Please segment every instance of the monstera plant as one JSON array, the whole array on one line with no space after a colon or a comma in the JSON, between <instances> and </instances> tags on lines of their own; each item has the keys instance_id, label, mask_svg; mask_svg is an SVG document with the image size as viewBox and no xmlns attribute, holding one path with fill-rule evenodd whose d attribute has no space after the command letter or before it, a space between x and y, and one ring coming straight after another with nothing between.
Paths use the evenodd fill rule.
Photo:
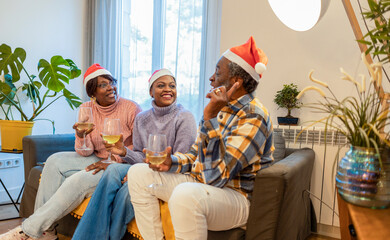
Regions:
<instances>
[{"instance_id":1,"label":"monstera plant","mask_svg":"<svg viewBox=\"0 0 390 240\"><path fill-rule=\"evenodd\" d=\"M77 108L82 102L80 98L66 89L66 85L69 84L70 80L78 77L81 73L81 71L72 60L63 58L62 56L54 56L48 61L44 59L39 60L37 68L38 76L29 73L24 66L26 58L26 51L22 48L16 48L13 52L10 46L3 44L0 47L0 104L2 115L4 115L4 120L0 120L0 124L2 133L2 150L4 150L4 145L10 142L10 140L4 140L5 135L13 135L19 130L23 128L19 126L5 133L4 130L10 122L15 123L15 122L30 123L31 127L34 121L39 120L38 116L51 105L59 99L64 98L67 102L71 109ZM53 134L55 129L53 120L45 119L51 121L53 126Z\"/></svg>"},{"instance_id":2,"label":"monstera plant","mask_svg":"<svg viewBox=\"0 0 390 240\"><path fill-rule=\"evenodd\" d=\"M82 103L81 99L66 89L65 84L69 84L69 81L79 76L81 72L72 60L63 58L62 56L53 56L49 62L44 59L39 60L37 68L38 72L38 77L32 74L29 74L23 64L26 58L26 53L24 49L17 47L13 53L10 46L3 44L0 47L0 78L2 78L0 82L0 103L1 109L4 114L6 120L34 121L43 111L60 98L64 98L72 109L76 108ZM28 111L24 110L25 105L20 101L20 95L24 93L28 97L32 111ZM21 75L23 71L25 75L25 81L21 80ZM27 115L27 111L31 113L31 115Z\"/></svg>"}]
</instances>

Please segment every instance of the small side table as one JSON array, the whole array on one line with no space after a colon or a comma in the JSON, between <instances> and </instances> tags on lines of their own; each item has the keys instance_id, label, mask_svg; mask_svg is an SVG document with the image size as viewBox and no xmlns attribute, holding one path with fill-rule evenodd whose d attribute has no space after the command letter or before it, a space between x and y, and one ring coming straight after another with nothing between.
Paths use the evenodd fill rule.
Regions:
<instances>
[{"instance_id":1,"label":"small side table","mask_svg":"<svg viewBox=\"0 0 390 240\"><path fill-rule=\"evenodd\" d=\"M14 153L16 154L10 153L6 153L0 152L0 162L1 160L3 165L0 171L0 172L7 171L7 169L10 169L18 167L23 167L22 162L23 164L23 154L19 153ZM16 201L13 199L6 185L6 184L2 181L6 179L5 174L1 174L0 181L1 186L2 186L11 202L10 203L6 203L0 204L0 206L9 205L13 205L18 213L19 213L18 203L19 205L20 203L19 201L24 189L24 181L21 189L18 194ZM18 217L12 217L14 218L0 219L0 221L13 219L20 218ZM18 165L14 166L17 161L18 161ZM11 164L10 166L3 164ZM22 173L22 177L24 178L24 176Z\"/></svg>"},{"instance_id":2,"label":"small side table","mask_svg":"<svg viewBox=\"0 0 390 240\"><path fill-rule=\"evenodd\" d=\"M19 193L16 201L13 200L9 192L8 191L8 190L1 179L0 177L0 182L3 187L5 190L8 196L11 201L11 203L0 204L0 206L13 204L15 208L17 211L18 212L19 212L19 208L18 208L17 204L20 204L19 200L24 189L24 183ZM1 218L0 220L2 220Z\"/></svg>"},{"instance_id":3,"label":"small side table","mask_svg":"<svg viewBox=\"0 0 390 240\"><path fill-rule=\"evenodd\" d=\"M388 239L390 235L390 230L389 226L390 218L390 208L386 209L373 209L362 207L357 206L349 203L343 200L341 196L337 193L339 210L341 240L352 240L356 239L361 240ZM352 236L350 233L350 228L353 228L356 232L356 236Z\"/></svg>"}]
</instances>

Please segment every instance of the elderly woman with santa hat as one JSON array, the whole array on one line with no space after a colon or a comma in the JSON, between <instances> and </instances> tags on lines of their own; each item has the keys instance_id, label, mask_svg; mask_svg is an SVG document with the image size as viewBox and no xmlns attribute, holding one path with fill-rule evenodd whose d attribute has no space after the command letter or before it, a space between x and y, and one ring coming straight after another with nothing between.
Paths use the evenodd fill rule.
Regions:
<instances>
[{"instance_id":1,"label":"elderly woman with santa hat","mask_svg":"<svg viewBox=\"0 0 390 240\"><path fill-rule=\"evenodd\" d=\"M141 111L139 105L132 101L119 97L117 92L116 81L108 70L105 69L98 64L93 64L86 72L84 76L84 84L87 93L91 100L82 104L81 107L90 107L92 111L94 127L86 132L77 129L77 122L73 127L76 132L75 148L77 152L61 152L51 155L47 160L43 169L40 184L35 201L35 212L29 217L19 226L0 236L0 239L28 239L32 238L47 239L57 239L55 231L52 227L53 223L69 213L79 205L87 195L91 195L98 183L103 172L99 170L105 170L109 164L100 162L109 155L101 135L105 118L120 119L120 126L123 136L123 142L125 146L131 148L133 144L132 139L132 133L135 116ZM118 162L122 162L122 158L117 155L113 154L112 159ZM89 150L81 150L84 140Z\"/></svg>"}]
</instances>

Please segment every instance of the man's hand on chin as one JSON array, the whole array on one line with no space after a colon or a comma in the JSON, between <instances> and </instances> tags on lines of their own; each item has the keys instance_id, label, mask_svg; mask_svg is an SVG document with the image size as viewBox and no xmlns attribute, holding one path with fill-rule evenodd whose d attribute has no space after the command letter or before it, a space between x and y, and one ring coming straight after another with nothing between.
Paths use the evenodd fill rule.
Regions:
<instances>
[{"instance_id":1,"label":"man's hand on chin","mask_svg":"<svg viewBox=\"0 0 390 240\"><path fill-rule=\"evenodd\" d=\"M229 101L231 101L232 95L236 92L239 87L239 82L235 82L232 87L227 92L225 86L222 86L212 90L206 96L206 98L210 98L210 102L205 107L203 115L204 115L204 120L206 121L215 117L216 117L221 109L228 104Z\"/></svg>"}]
</instances>

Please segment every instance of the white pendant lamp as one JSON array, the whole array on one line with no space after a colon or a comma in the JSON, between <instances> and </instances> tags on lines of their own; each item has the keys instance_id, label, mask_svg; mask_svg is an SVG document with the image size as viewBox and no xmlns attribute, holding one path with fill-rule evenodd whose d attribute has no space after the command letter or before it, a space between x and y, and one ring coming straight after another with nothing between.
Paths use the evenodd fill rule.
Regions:
<instances>
[{"instance_id":1,"label":"white pendant lamp","mask_svg":"<svg viewBox=\"0 0 390 240\"><path fill-rule=\"evenodd\" d=\"M314 27L321 18L325 13L329 5L330 0L268 0L269 4L276 15L281 21L284 24L288 27L296 31L306 31Z\"/></svg>"}]
</instances>

